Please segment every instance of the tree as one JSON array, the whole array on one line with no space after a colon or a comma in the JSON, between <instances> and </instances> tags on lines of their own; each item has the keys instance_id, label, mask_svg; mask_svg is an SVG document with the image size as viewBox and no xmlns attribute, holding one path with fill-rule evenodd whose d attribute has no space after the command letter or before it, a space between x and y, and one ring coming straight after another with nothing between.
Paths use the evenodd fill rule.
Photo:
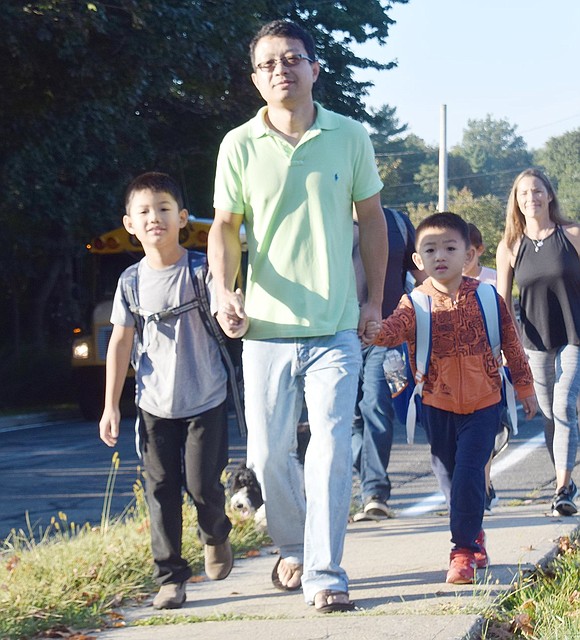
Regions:
<instances>
[{"instance_id":1,"label":"tree","mask_svg":"<svg viewBox=\"0 0 580 640\"><path fill-rule=\"evenodd\" d=\"M537 153L537 161L545 170L554 184L564 214L580 222L580 128L559 136L550 138L546 143L544 148Z\"/></svg>"},{"instance_id":2,"label":"tree","mask_svg":"<svg viewBox=\"0 0 580 640\"><path fill-rule=\"evenodd\" d=\"M392 65L358 57L348 48L352 42L385 41L392 21L380 0L344 0L340 2L259 0L249 3L227 0L115 0L87 2L5 0L0 25L0 63L2 70L0 101L0 183L3 195L0 212L5 250L0 255L0 267L13 285L2 293L13 317L8 344L18 339L22 318L29 320L27 335L34 327L35 339L40 345L48 332L58 329L48 321L47 308L63 310L52 318L60 326L70 324L74 308L71 281L72 266L88 239L120 222L123 188L131 177L144 170L157 169L171 172L182 180L192 212L210 214L214 162L218 145L225 132L252 115L261 102L249 80L248 43L259 25L273 18L290 17L314 32L322 70L316 97L331 108L360 119L368 118L362 101L370 84L353 80L353 68L389 69Z\"/></svg>"},{"instance_id":3,"label":"tree","mask_svg":"<svg viewBox=\"0 0 580 640\"><path fill-rule=\"evenodd\" d=\"M458 192L472 182L473 173L466 159L454 149L448 155L448 178L449 192L453 191ZM437 199L438 195L439 165L432 162L428 164L422 164L419 169L419 173L415 174L414 179L426 196L432 199Z\"/></svg>"},{"instance_id":4,"label":"tree","mask_svg":"<svg viewBox=\"0 0 580 640\"><path fill-rule=\"evenodd\" d=\"M466 188L449 194L449 210L459 215L467 221L476 225L481 232L486 248L481 259L482 264L495 268L495 252L503 233L505 225L505 204L500 198L490 195L476 197ZM434 203L426 205L409 206L409 214L412 222L416 226L425 218L436 211L436 207Z\"/></svg>"},{"instance_id":5,"label":"tree","mask_svg":"<svg viewBox=\"0 0 580 640\"><path fill-rule=\"evenodd\" d=\"M468 124L463 133L462 143L454 150L467 160L479 184L473 183L470 188L475 195L493 194L505 199L516 175L531 164L531 157L524 139L516 133L517 126L513 126L505 119L495 120L489 115L483 120L468 120Z\"/></svg>"}]
</instances>

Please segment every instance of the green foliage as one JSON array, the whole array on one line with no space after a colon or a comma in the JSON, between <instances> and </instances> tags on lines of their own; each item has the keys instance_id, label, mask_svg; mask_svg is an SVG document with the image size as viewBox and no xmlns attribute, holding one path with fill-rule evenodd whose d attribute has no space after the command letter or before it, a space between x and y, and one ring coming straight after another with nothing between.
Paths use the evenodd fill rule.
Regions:
<instances>
[{"instance_id":1,"label":"green foliage","mask_svg":"<svg viewBox=\"0 0 580 640\"><path fill-rule=\"evenodd\" d=\"M492 194L502 198L506 198L514 178L519 172L531 165L531 157L524 139L517 134L517 126L511 124L505 119L495 120L489 115L483 120L468 120L468 124L463 134L462 142L455 150L465 158L469 164L473 173L479 176L479 184L470 186L471 191L476 195Z\"/></svg>"},{"instance_id":2,"label":"green foliage","mask_svg":"<svg viewBox=\"0 0 580 640\"><path fill-rule=\"evenodd\" d=\"M580 222L580 128L557 137L550 138L543 149L536 154L536 160L538 164L542 165L552 181L556 190L564 214Z\"/></svg>"},{"instance_id":3,"label":"green foliage","mask_svg":"<svg viewBox=\"0 0 580 640\"><path fill-rule=\"evenodd\" d=\"M490 195L475 197L467 188L460 191L450 191L448 209L461 216L467 221L476 225L480 231L486 248L480 260L481 264L495 269L495 252L503 233L505 222L505 207L501 200L495 196ZM435 203L426 205L408 206L408 210L411 220L416 227L422 220L436 211Z\"/></svg>"},{"instance_id":4,"label":"green foliage","mask_svg":"<svg viewBox=\"0 0 580 640\"><path fill-rule=\"evenodd\" d=\"M546 640L566 640L578 637L580 594L578 587L580 583L580 549L577 538L574 542L568 538L559 539L560 554L547 568L540 568L531 575L521 577L512 590L499 601L496 612L491 616L485 638L525 637Z\"/></svg>"},{"instance_id":5,"label":"green foliage","mask_svg":"<svg viewBox=\"0 0 580 640\"><path fill-rule=\"evenodd\" d=\"M476 179L466 159L456 150L448 152L448 166L447 168L449 191L453 190L458 191L464 188L470 188L469 185L473 185ZM415 182L419 185L424 195L433 200L437 200L438 196L438 182L439 168L438 164L432 163L421 165L418 172L414 177Z\"/></svg>"},{"instance_id":6,"label":"green foliage","mask_svg":"<svg viewBox=\"0 0 580 640\"><path fill-rule=\"evenodd\" d=\"M354 81L354 68L389 69L393 64L361 58L349 50L351 42L386 41L392 21L388 15L392 2L385 6L378 0L345 0L341 2L262 0L247 3L231 0L114 0L89 2L5 0L0 25L0 65L3 69L0 96L0 182L3 196L0 207L3 242L0 267L9 285L0 291L0 299L9 309L10 323L2 316L0 327L11 345L18 345L22 335L32 334L39 345L51 329L45 317L57 294L64 307L61 324L74 323L73 265L89 238L120 224L123 190L130 178L145 170L165 170L175 175L183 184L188 208L196 215L210 217L215 156L223 135L255 112L261 101L251 82L248 43L261 24L275 18L291 17L313 31L322 68L315 96L331 108L359 119L367 118L363 102L369 83Z\"/></svg>"},{"instance_id":7,"label":"green foliage","mask_svg":"<svg viewBox=\"0 0 580 640\"><path fill-rule=\"evenodd\" d=\"M13 531L0 547L0 637L6 640L21 640L55 627L93 628L102 625L114 609L131 600L142 600L155 589L152 573L149 524L142 486L138 481L135 486L135 502L123 519L107 523L106 527L79 526L67 520L66 515L61 513L53 519L50 529L37 541L29 533ZM185 500L183 507L184 555L195 573L201 573L203 566L203 547L197 537L197 522L194 507ZM230 539L237 558L250 550L257 549L268 541L266 536L256 531L252 521L239 522L234 520Z\"/></svg>"},{"instance_id":8,"label":"green foliage","mask_svg":"<svg viewBox=\"0 0 580 640\"><path fill-rule=\"evenodd\" d=\"M436 167L437 150L426 145L422 139L417 136L411 134L403 138L396 138L384 145L385 151L377 154L377 161L380 175L384 185L381 195L383 203L387 206L404 209L407 203L420 203L426 199L420 184L415 180L415 176L421 171L421 167L428 163Z\"/></svg>"}]
</instances>

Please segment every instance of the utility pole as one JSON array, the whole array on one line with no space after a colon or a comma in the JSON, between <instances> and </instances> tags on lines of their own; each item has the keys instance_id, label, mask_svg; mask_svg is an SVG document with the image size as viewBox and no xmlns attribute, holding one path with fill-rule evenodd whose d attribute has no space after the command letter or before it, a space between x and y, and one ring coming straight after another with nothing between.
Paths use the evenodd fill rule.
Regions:
<instances>
[{"instance_id":1,"label":"utility pole","mask_svg":"<svg viewBox=\"0 0 580 640\"><path fill-rule=\"evenodd\" d=\"M447 211L448 205L447 190L448 174L447 165L448 159L447 154L446 131L446 105L442 104L440 108L440 133L439 156L439 169L438 192L438 211L440 212Z\"/></svg>"}]
</instances>

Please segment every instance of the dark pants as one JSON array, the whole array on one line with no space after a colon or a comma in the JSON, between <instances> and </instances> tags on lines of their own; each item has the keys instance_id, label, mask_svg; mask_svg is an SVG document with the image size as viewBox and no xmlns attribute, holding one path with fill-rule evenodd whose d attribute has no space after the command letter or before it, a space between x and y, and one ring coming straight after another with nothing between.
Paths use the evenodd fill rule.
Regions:
<instances>
[{"instance_id":1,"label":"dark pants","mask_svg":"<svg viewBox=\"0 0 580 640\"><path fill-rule=\"evenodd\" d=\"M480 550L475 540L482 527L485 502L485 480L484 469L493 449L496 434L500 425L502 405L500 403L464 416L422 404L422 423L425 428L431 449L431 463L440 487L446 498L450 512L451 540L455 548L463 548L475 551Z\"/></svg>"},{"instance_id":2,"label":"dark pants","mask_svg":"<svg viewBox=\"0 0 580 640\"><path fill-rule=\"evenodd\" d=\"M182 582L191 577L192 572L181 553L183 488L194 502L198 517L198 535L203 544L217 545L225 542L231 529L231 524L225 513L225 493L220 477L227 464L228 446L226 405L224 403L197 416L183 419L162 419L141 410L139 427L140 443L146 477L146 494L150 515L152 552L155 565L154 576L159 584Z\"/></svg>"}]
</instances>

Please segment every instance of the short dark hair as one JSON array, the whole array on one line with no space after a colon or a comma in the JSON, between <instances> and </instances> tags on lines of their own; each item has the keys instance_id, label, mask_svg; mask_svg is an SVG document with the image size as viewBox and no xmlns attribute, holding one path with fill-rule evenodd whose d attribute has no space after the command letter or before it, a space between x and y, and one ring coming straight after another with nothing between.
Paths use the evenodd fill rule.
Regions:
<instances>
[{"instance_id":1,"label":"short dark hair","mask_svg":"<svg viewBox=\"0 0 580 640\"><path fill-rule=\"evenodd\" d=\"M300 26L293 21L279 19L263 25L253 38L250 44L250 56L252 64L255 69L255 61L254 54L258 41L265 37L284 37L301 41L304 46L307 55L312 61L316 60L316 53L315 42L311 35Z\"/></svg>"},{"instance_id":2,"label":"short dark hair","mask_svg":"<svg viewBox=\"0 0 580 640\"><path fill-rule=\"evenodd\" d=\"M438 212L428 216L420 222L416 229L416 235L417 241L422 233L427 229L449 229L457 231L465 241L466 247L470 246L470 239L469 228L467 222L457 214L450 212Z\"/></svg>"},{"instance_id":3,"label":"short dark hair","mask_svg":"<svg viewBox=\"0 0 580 640\"><path fill-rule=\"evenodd\" d=\"M125 193L125 208L127 208L132 197L135 192L142 191L148 189L155 193L159 193L163 192L171 195L177 203L179 210L184 209L184 202L182 192L177 182L166 173L156 172L146 172L134 178L128 186Z\"/></svg>"},{"instance_id":4,"label":"short dark hair","mask_svg":"<svg viewBox=\"0 0 580 640\"><path fill-rule=\"evenodd\" d=\"M468 221L469 236L470 240L470 244L476 248L483 246L483 240L482 235L480 231L476 225Z\"/></svg>"}]
</instances>

